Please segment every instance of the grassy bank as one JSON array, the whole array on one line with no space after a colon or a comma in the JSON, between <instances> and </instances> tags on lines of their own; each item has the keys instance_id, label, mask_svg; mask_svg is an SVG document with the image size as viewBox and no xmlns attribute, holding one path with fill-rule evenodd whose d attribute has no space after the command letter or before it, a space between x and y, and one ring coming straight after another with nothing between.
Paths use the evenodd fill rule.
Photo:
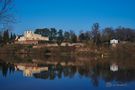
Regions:
<instances>
[{"instance_id":1,"label":"grassy bank","mask_svg":"<svg viewBox=\"0 0 135 90\"><path fill-rule=\"evenodd\" d=\"M73 47L68 46L64 46L50 47L35 48L34 49L32 45L18 45L14 44L10 45L6 45L2 47L0 47L0 54L12 54L10 55L17 54L25 54L33 56L37 55L38 56L50 55L55 56L66 56L71 55L76 56L95 57L97 59L103 58L118 59L133 59L131 60L135 59L135 54L134 56L135 48L135 44L133 43L128 43L126 44L120 44L116 46L118 47L112 48L111 45L108 49L108 47L98 47L87 45L86 47L86 45L82 47L77 47L71 46Z\"/></svg>"}]
</instances>

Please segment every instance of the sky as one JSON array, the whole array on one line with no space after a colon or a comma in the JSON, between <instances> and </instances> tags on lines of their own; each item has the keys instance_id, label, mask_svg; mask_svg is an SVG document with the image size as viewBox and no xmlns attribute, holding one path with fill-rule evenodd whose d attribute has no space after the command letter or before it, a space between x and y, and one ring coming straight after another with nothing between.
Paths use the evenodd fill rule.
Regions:
<instances>
[{"instance_id":1,"label":"sky","mask_svg":"<svg viewBox=\"0 0 135 90\"><path fill-rule=\"evenodd\" d=\"M131 28L135 28L135 0L15 0L14 3L14 8L16 20L16 22L14 25L14 32L20 34L27 30L33 30L33 31L37 28L53 28L53 27L59 30L59 29L63 29L65 31L73 30L75 32L86 31L91 30L91 26L94 25L92 24L98 22L100 26L101 30L102 29L106 27L111 27L115 28L119 26L127 27Z\"/></svg>"}]
</instances>

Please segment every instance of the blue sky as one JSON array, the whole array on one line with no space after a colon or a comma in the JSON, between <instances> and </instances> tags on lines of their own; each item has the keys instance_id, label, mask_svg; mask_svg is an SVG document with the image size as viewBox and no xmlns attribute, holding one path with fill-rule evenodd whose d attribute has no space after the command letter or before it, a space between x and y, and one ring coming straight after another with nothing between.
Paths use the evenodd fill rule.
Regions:
<instances>
[{"instance_id":1,"label":"blue sky","mask_svg":"<svg viewBox=\"0 0 135 90\"><path fill-rule=\"evenodd\" d=\"M121 26L133 28L135 28L135 0L15 0L15 3L14 1L15 6L14 8L16 12L15 15L18 23L14 24L14 32L22 34L25 30L33 30L37 28L45 28L45 27L49 28L54 27L57 29L62 29L67 31L72 30L73 30L76 32L82 31L80 30L86 31L90 30L93 23L97 22L101 25L100 26L101 29L108 26L108 27L112 27L117 28L115 27Z\"/></svg>"}]
</instances>

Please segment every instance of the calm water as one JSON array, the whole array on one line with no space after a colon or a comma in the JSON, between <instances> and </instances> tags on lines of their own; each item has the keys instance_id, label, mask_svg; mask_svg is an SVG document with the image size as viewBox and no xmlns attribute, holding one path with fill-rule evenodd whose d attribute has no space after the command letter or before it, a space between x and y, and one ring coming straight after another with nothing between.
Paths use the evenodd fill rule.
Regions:
<instances>
[{"instance_id":1,"label":"calm water","mask_svg":"<svg viewBox=\"0 0 135 90\"><path fill-rule=\"evenodd\" d=\"M103 63L95 61L75 61L75 60L70 62L59 60L60 61L44 60L39 60L33 59L32 61L28 62L21 61L17 62L18 61L10 62L0 61L0 90L91 90L135 90L135 69L126 66L120 65L115 62L111 63L105 62Z\"/></svg>"}]
</instances>

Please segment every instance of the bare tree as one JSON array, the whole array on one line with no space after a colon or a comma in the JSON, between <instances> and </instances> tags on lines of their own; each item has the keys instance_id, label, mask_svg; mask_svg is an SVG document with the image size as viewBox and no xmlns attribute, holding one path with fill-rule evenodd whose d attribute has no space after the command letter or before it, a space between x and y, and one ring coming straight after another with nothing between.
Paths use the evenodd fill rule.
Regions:
<instances>
[{"instance_id":1,"label":"bare tree","mask_svg":"<svg viewBox=\"0 0 135 90\"><path fill-rule=\"evenodd\" d=\"M110 27L106 27L102 32L102 39L104 42L108 42L112 39L116 39L115 36L115 31Z\"/></svg>"},{"instance_id":2,"label":"bare tree","mask_svg":"<svg viewBox=\"0 0 135 90\"><path fill-rule=\"evenodd\" d=\"M95 43L98 47L101 42L100 38L101 38L100 32L99 29L99 24L98 23L94 23L92 27L92 31L91 31L93 39L94 45Z\"/></svg>"},{"instance_id":3,"label":"bare tree","mask_svg":"<svg viewBox=\"0 0 135 90\"><path fill-rule=\"evenodd\" d=\"M12 4L13 0L0 0L0 23L6 24L5 23L13 22L14 21L13 18L14 18L12 14L10 14L11 10L13 5Z\"/></svg>"}]
</instances>

